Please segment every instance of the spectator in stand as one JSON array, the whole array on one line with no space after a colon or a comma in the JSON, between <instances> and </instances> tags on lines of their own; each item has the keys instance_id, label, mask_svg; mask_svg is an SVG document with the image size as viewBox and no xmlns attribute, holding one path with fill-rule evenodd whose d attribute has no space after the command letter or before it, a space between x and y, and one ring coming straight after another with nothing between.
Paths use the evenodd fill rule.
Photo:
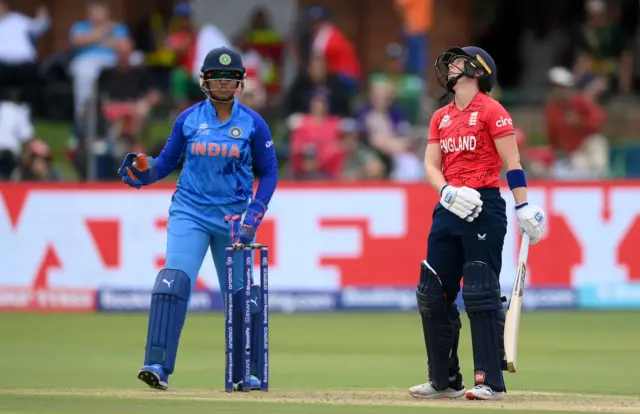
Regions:
<instances>
[{"instance_id":1,"label":"spectator in stand","mask_svg":"<svg viewBox=\"0 0 640 414\"><path fill-rule=\"evenodd\" d=\"M33 103L37 93L39 73L38 74L37 51L34 43L50 26L50 19L46 7L39 7L35 19L11 10L5 0L0 0L0 42L0 100L9 100L20 102Z\"/></svg>"},{"instance_id":2,"label":"spectator in stand","mask_svg":"<svg viewBox=\"0 0 640 414\"><path fill-rule=\"evenodd\" d=\"M101 104L105 116L108 120L121 126L115 136L128 139L128 152L142 152L142 133L151 110L160 101L160 92L154 88L152 76L144 66L132 66L130 61L133 50L133 44L130 40L121 44L118 48L118 61L115 67L105 69L101 74L98 81L98 87Z\"/></svg>"},{"instance_id":3,"label":"spectator in stand","mask_svg":"<svg viewBox=\"0 0 640 414\"><path fill-rule=\"evenodd\" d=\"M177 22L177 26L173 32L169 34L166 40L166 48L176 55L176 67L171 70L171 94L179 110L185 109L190 106L191 101L200 98L202 93L199 83L192 75L193 67L195 63L196 40L197 34L191 19L191 8L189 2L180 2L174 8L174 16Z\"/></svg>"},{"instance_id":4,"label":"spectator in stand","mask_svg":"<svg viewBox=\"0 0 640 414\"><path fill-rule=\"evenodd\" d=\"M327 73L326 64L323 58L319 56L312 56L306 71L299 72L284 101L286 115L290 115L294 113L309 113L311 98L319 91L328 91L329 114L340 116L347 116L351 114L351 95L343 88L337 75Z\"/></svg>"},{"instance_id":5,"label":"spectator in stand","mask_svg":"<svg viewBox=\"0 0 640 414\"><path fill-rule=\"evenodd\" d=\"M26 144L20 166L13 172L12 179L18 181L59 181L60 177L58 173L53 167L53 159L51 151L48 145L40 139L33 139Z\"/></svg>"},{"instance_id":6,"label":"spectator in stand","mask_svg":"<svg viewBox=\"0 0 640 414\"><path fill-rule=\"evenodd\" d=\"M577 50L578 56L574 65L574 72L579 86L583 86L598 78L606 80L609 86L607 95L618 93L628 94L632 91L633 81L633 39L625 34L620 22L615 20L607 8L607 3L603 0L586 0L587 19L577 34Z\"/></svg>"},{"instance_id":7,"label":"spectator in stand","mask_svg":"<svg viewBox=\"0 0 640 414\"><path fill-rule=\"evenodd\" d=\"M556 151L557 160L554 170L555 178L580 179L605 177L608 171L609 149L608 140L601 134L606 118L605 113L593 97L599 90L591 89L586 92L580 92L575 89L576 82L574 76L567 68L555 67L549 71L549 77L552 88L551 94L547 100L546 107L547 136L549 145ZM603 83L599 83L601 89L607 86Z\"/></svg>"},{"instance_id":8,"label":"spectator in stand","mask_svg":"<svg viewBox=\"0 0 640 414\"><path fill-rule=\"evenodd\" d=\"M320 180L328 180L332 178L332 176L323 171L321 166L320 157L318 151L317 145L313 143L307 143L301 148L299 153L300 159L299 168L293 171L291 178L295 180L305 181Z\"/></svg>"},{"instance_id":9,"label":"spectator in stand","mask_svg":"<svg viewBox=\"0 0 640 414\"><path fill-rule=\"evenodd\" d=\"M345 89L351 93L356 94L360 86L362 71L360 63L354 46L344 33L337 28L338 27L329 21L330 14L328 9L322 6L312 6L308 11L309 26L313 42L312 47L313 53L322 57L326 62L328 73L338 75L341 83Z\"/></svg>"},{"instance_id":10,"label":"spectator in stand","mask_svg":"<svg viewBox=\"0 0 640 414\"><path fill-rule=\"evenodd\" d=\"M385 49L385 59L382 69L372 74L369 79L369 84L381 81L386 81L392 84L395 90L393 105L404 113L412 124L418 123L421 119L422 99L425 92L425 85L422 77L405 71L406 52L400 44L396 43L390 43Z\"/></svg>"},{"instance_id":11,"label":"spectator in stand","mask_svg":"<svg viewBox=\"0 0 640 414\"><path fill-rule=\"evenodd\" d=\"M178 22L177 27L167 38L166 45L169 50L177 54L178 64L171 74L171 93L179 112L189 107L195 101L203 99L199 81L201 65L207 53L211 50L218 47L232 47L227 37L215 26L211 24L206 24L197 29L193 22L193 8L188 0L178 1L174 9L174 15Z\"/></svg>"},{"instance_id":12,"label":"spectator in stand","mask_svg":"<svg viewBox=\"0 0 640 414\"><path fill-rule=\"evenodd\" d=\"M394 94L393 86L388 81L378 81L370 85L369 98L369 103L356 112L356 116L360 129L365 135L367 144L377 152L385 164L386 175L391 175L393 179L401 181L418 179L424 174L422 164L415 153L416 142L413 138L413 130L412 126L404 114L392 105Z\"/></svg>"},{"instance_id":13,"label":"spectator in stand","mask_svg":"<svg viewBox=\"0 0 640 414\"><path fill-rule=\"evenodd\" d=\"M111 20L109 5L105 0L90 0L87 5L87 20L79 21L72 26L70 34L72 46L74 50L74 57L70 65L70 70L73 80L76 120L83 119L86 104L93 93L96 82L101 71L105 68L115 66L117 59L116 48L126 41L129 35L129 29L123 24Z\"/></svg>"},{"instance_id":14,"label":"spectator in stand","mask_svg":"<svg viewBox=\"0 0 640 414\"><path fill-rule=\"evenodd\" d=\"M313 144L318 158L319 167L322 172L334 176L338 176L340 165L340 117L328 114L328 95L326 91L318 90L311 100L309 114L300 114L292 115L289 119L289 127L291 131L291 144L292 168L295 174L300 171L303 152L301 151L309 144Z\"/></svg>"},{"instance_id":15,"label":"spectator in stand","mask_svg":"<svg viewBox=\"0 0 640 414\"><path fill-rule=\"evenodd\" d=\"M213 49L221 47L234 48L228 38L219 28L214 25L209 23L204 23L199 29L197 33L194 65L192 65L192 77L194 80L199 82L201 65L208 53ZM189 5L189 1L184 1L182 2ZM191 17L194 11L190 9Z\"/></svg>"},{"instance_id":16,"label":"spectator in stand","mask_svg":"<svg viewBox=\"0 0 640 414\"><path fill-rule=\"evenodd\" d=\"M351 118L344 118L341 123L341 136L342 162L340 178L347 181L352 181L375 180L384 178L384 165L376 152L364 145L361 141L357 121Z\"/></svg>"},{"instance_id":17,"label":"spectator in stand","mask_svg":"<svg viewBox=\"0 0 640 414\"><path fill-rule=\"evenodd\" d=\"M249 27L244 35L248 48L257 52L261 57L262 72L261 77L267 92L271 95L279 92L281 84L281 69L284 50L284 43L281 35L273 26L265 8L263 7L257 7L251 14Z\"/></svg>"},{"instance_id":18,"label":"spectator in stand","mask_svg":"<svg viewBox=\"0 0 640 414\"><path fill-rule=\"evenodd\" d=\"M30 107L26 104L7 101L0 102L0 181L10 179L15 169L18 167L24 144L34 138L35 131L31 119L31 114Z\"/></svg>"},{"instance_id":19,"label":"spectator in stand","mask_svg":"<svg viewBox=\"0 0 640 414\"><path fill-rule=\"evenodd\" d=\"M241 55L245 68L247 79L264 90L268 81L270 66L259 52L255 49L246 36L243 34L236 39L235 44L236 49Z\"/></svg>"},{"instance_id":20,"label":"spectator in stand","mask_svg":"<svg viewBox=\"0 0 640 414\"><path fill-rule=\"evenodd\" d=\"M176 18L161 11L157 10L140 18L135 25L136 28L132 36L135 45L137 50L144 55L145 66L149 69L154 79L154 83L160 89L164 91L170 90L171 84L171 73L173 69L177 64L177 55L167 48L166 41L170 30L174 25Z\"/></svg>"},{"instance_id":21,"label":"spectator in stand","mask_svg":"<svg viewBox=\"0 0 640 414\"><path fill-rule=\"evenodd\" d=\"M428 65L429 45L429 32L431 28L434 4L434 0L395 0L395 4L402 18L405 41L405 45L407 50L406 71L422 78L425 78Z\"/></svg>"}]
</instances>

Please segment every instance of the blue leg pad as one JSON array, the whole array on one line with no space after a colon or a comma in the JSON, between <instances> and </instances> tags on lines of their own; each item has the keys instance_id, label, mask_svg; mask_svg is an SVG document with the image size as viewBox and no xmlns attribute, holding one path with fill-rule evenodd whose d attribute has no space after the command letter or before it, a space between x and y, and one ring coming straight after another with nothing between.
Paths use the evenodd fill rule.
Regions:
<instances>
[{"instance_id":1,"label":"blue leg pad","mask_svg":"<svg viewBox=\"0 0 640 414\"><path fill-rule=\"evenodd\" d=\"M233 338L234 344L237 344L233 357L234 361L233 363L234 367L233 379L234 383L242 381L244 366L244 349L242 349L243 337L244 333L242 328L243 326L245 291L243 289L235 292L233 300L234 304L234 323ZM250 340L251 360L251 374L260 378L261 357L260 348L260 326L261 304L259 290L259 286L251 286L251 336Z\"/></svg>"},{"instance_id":2,"label":"blue leg pad","mask_svg":"<svg viewBox=\"0 0 640 414\"><path fill-rule=\"evenodd\" d=\"M191 291L191 280L183 271L171 269L162 269L158 275L152 293L145 358L145 365L152 365L157 364L162 366L166 374L171 374L174 370L179 340L186 316L188 303Z\"/></svg>"},{"instance_id":3,"label":"blue leg pad","mask_svg":"<svg viewBox=\"0 0 640 414\"><path fill-rule=\"evenodd\" d=\"M468 317L469 317L472 340L476 385L483 383L489 386L495 391L506 391L502 371L504 356L504 314L498 275L484 262L474 261L466 264L463 269L464 278L463 289L463 298Z\"/></svg>"},{"instance_id":4,"label":"blue leg pad","mask_svg":"<svg viewBox=\"0 0 640 414\"><path fill-rule=\"evenodd\" d=\"M457 365L457 344L459 336L460 323L456 325L454 315L459 320L457 310L452 310L452 305L446 297L439 278L424 260L421 265L420 280L416 290L417 304L421 315L423 331L427 353L429 378L435 388L440 389L445 389L449 387L450 379L450 372L455 372L454 376L459 372L459 368L451 365Z\"/></svg>"}]
</instances>

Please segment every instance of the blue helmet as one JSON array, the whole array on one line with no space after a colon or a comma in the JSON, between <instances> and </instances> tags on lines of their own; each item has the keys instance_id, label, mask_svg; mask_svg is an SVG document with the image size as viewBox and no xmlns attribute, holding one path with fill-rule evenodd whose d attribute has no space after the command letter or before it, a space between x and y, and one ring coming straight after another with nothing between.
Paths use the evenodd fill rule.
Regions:
<instances>
[{"instance_id":1,"label":"blue helmet","mask_svg":"<svg viewBox=\"0 0 640 414\"><path fill-rule=\"evenodd\" d=\"M452 47L448 49L437 58L435 64L436 75L439 83L450 92L453 93L453 88L459 79L463 76L478 79L478 84L481 91L485 92L489 92L494 88L497 77L497 72L495 63L492 57L483 49L475 46L468 46L464 47ZM461 58L464 62L464 67L459 75L449 78L449 64L455 60Z\"/></svg>"},{"instance_id":2,"label":"blue helmet","mask_svg":"<svg viewBox=\"0 0 640 414\"><path fill-rule=\"evenodd\" d=\"M211 81L236 81L233 84L233 91L240 87L243 91L246 75L246 71L239 53L229 48L221 47L212 50L207 54L202 65L200 72L203 81L201 87L204 93L211 99L218 102L231 102L234 98L234 94L229 98L217 98L212 95L212 91L221 90L221 88L209 88Z\"/></svg>"}]
</instances>

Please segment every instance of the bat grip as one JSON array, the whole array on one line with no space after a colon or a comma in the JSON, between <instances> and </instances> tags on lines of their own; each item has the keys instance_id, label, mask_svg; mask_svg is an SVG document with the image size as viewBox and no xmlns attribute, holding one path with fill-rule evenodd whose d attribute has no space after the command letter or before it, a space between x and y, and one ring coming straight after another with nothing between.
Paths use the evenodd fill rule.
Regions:
<instances>
[{"instance_id":1,"label":"bat grip","mask_svg":"<svg viewBox=\"0 0 640 414\"><path fill-rule=\"evenodd\" d=\"M521 244L520 248L518 261L522 263L526 263L527 262L529 246L530 244L530 239L529 237L525 232L522 236Z\"/></svg>"}]
</instances>

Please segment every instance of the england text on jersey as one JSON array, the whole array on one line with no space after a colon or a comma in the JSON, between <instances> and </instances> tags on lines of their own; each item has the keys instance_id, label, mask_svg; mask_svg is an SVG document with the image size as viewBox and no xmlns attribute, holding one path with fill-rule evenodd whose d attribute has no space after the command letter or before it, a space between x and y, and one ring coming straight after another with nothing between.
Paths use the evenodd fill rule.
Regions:
<instances>
[{"instance_id":1,"label":"england text on jersey","mask_svg":"<svg viewBox=\"0 0 640 414\"><path fill-rule=\"evenodd\" d=\"M431 119L429 139L430 144L439 143L442 154L442 170L447 183L456 186L467 186L473 188L498 188L502 162L493 141L515 133L511 116L497 101L483 93L478 93L467 107L463 110L459 110L453 102L438 110Z\"/></svg>"}]
</instances>

